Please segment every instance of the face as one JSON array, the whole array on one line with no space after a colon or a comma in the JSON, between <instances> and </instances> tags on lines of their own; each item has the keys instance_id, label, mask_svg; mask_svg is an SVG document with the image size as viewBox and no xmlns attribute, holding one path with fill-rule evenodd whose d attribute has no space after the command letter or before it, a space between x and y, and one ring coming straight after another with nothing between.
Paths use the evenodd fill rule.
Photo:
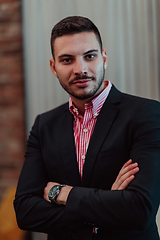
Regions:
<instances>
[{"instance_id":1,"label":"face","mask_svg":"<svg viewBox=\"0 0 160 240\"><path fill-rule=\"evenodd\" d=\"M101 54L99 43L97 39L93 32L83 32L79 33L70 35L66 35L56 38L54 44L54 53L55 59L50 59L50 66L52 71L59 80L60 83L64 90L68 92L71 97L73 101L76 100L80 101L82 100L89 101L97 95L102 91L104 87L103 83L104 77L104 70L107 65L107 56L105 48Z\"/></svg>"}]
</instances>

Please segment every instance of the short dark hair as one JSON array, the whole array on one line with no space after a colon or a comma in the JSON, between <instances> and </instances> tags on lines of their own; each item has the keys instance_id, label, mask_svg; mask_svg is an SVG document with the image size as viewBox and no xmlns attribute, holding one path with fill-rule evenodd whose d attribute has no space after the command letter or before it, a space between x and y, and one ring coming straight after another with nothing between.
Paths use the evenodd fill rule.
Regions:
<instances>
[{"instance_id":1,"label":"short dark hair","mask_svg":"<svg viewBox=\"0 0 160 240\"><path fill-rule=\"evenodd\" d=\"M56 38L65 35L69 35L84 32L94 32L96 36L100 46L101 51L102 53L102 42L99 30L91 20L85 17L79 16L71 16L67 17L58 22L53 28L51 34L51 51L54 59L54 42Z\"/></svg>"}]
</instances>

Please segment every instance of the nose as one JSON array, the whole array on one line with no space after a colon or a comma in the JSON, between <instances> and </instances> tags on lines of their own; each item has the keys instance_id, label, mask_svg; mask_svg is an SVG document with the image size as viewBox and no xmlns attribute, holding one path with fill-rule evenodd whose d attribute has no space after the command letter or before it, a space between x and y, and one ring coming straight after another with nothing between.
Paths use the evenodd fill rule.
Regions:
<instances>
[{"instance_id":1,"label":"nose","mask_svg":"<svg viewBox=\"0 0 160 240\"><path fill-rule=\"evenodd\" d=\"M85 59L78 58L77 60L76 58L73 68L73 73L76 75L87 74L88 73L88 69L87 64L84 60Z\"/></svg>"}]
</instances>

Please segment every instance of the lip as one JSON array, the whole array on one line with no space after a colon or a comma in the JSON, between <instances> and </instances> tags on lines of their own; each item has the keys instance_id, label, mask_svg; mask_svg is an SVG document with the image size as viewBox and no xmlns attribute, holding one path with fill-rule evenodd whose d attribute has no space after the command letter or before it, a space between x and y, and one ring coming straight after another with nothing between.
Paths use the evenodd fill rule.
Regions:
<instances>
[{"instance_id":1,"label":"lip","mask_svg":"<svg viewBox=\"0 0 160 240\"><path fill-rule=\"evenodd\" d=\"M91 79L80 79L75 81L72 83L78 87L84 87L88 86L91 81Z\"/></svg>"}]
</instances>

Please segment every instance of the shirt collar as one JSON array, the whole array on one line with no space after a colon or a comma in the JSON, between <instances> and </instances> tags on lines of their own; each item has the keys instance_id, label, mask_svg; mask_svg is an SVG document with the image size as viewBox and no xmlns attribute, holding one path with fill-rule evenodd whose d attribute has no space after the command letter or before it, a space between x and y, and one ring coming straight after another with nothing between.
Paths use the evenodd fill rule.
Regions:
<instances>
[{"instance_id":1,"label":"shirt collar","mask_svg":"<svg viewBox=\"0 0 160 240\"><path fill-rule=\"evenodd\" d=\"M85 108L86 110L90 108L92 108L92 112L93 118L96 118L98 116L101 109L104 103L108 96L111 89L112 85L110 81L104 81L104 85L105 87L103 91L90 102L86 104L85 103ZM72 101L71 97L69 100L69 108L70 112L74 115L75 119L77 117L82 117L79 113L78 109L77 109Z\"/></svg>"}]
</instances>

